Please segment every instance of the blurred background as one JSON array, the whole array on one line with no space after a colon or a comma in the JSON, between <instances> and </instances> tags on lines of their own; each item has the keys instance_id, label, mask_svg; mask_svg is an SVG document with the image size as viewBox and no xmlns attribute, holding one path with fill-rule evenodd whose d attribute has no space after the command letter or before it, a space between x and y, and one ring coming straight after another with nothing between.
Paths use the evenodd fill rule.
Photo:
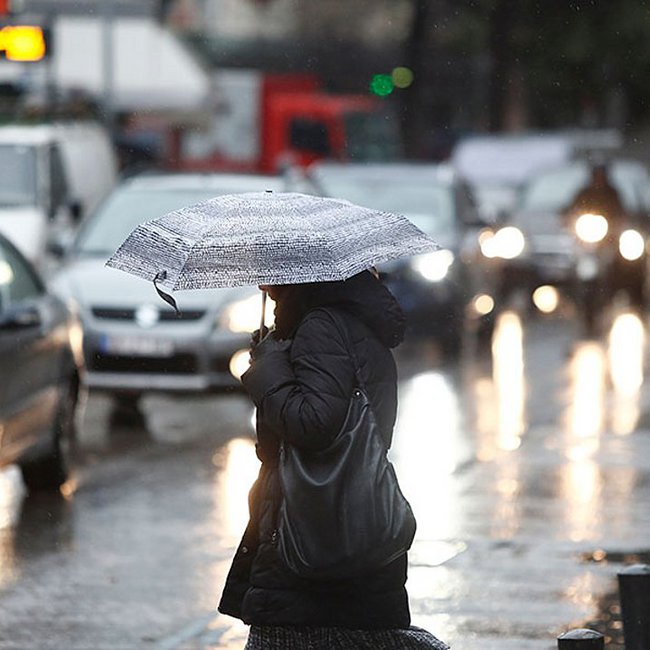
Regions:
<instances>
[{"instance_id":1,"label":"blurred background","mask_svg":"<svg viewBox=\"0 0 650 650\"><path fill-rule=\"evenodd\" d=\"M427 2L423 0L373 0L350 3L334 0L323 6L297 0L137 0L118 2L23 0L3 0L5 19L35 19L49 29L51 53L44 64L2 64L2 111L6 120L38 105L37 93L48 90L57 107L62 108L66 99L85 102L124 136L131 119L158 118L150 127L161 138L146 151L158 162L170 164L170 130L193 131L225 108L214 78L220 71L255 70L262 75L281 74L311 75L314 86L333 94L360 94L374 99L390 113L406 157L436 161L447 158L457 139L472 133L607 128L620 130L634 154L644 159L648 95L645 79L650 62L650 47L647 42L648 16L644 3L632 0L616 4L584 2L541 3L488 0L469 2Z\"/></svg>"},{"instance_id":2,"label":"blurred background","mask_svg":"<svg viewBox=\"0 0 650 650\"><path fill-rule=\"evenodd\" d=\"M419 521L408 583L414 622L464 650L549 650L570 626L590 626L605 634L609 650L622 650L624 641L616 571L650 559L650 415L647 342L650 280L650 11L643 1L545 0L0 0L0 648L133 649L243 648L246 628L213 610L246 518L246 495L259 467L254 451L253 409L238 380L248 365L249 333L259 326L261 301L256 287L178 293L179 318L157 295L151 284L103 266L108 257L139 222L219 194L264 190L314 193L404 214L442 245L436 253L384 265L378 271L407 314L408 339L397 351L400 403L392 459Z\"/></svg>"}]
</instances>

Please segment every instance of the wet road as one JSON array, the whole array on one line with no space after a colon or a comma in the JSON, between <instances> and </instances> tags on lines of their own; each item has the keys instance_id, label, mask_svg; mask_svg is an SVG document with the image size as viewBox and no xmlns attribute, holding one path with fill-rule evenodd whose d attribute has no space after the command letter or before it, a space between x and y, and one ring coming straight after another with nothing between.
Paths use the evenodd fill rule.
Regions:
<instances>
[{"instance_id":1,"label":"wet road","mask_svg":"<svg viewBox=\"0 0 650 650\"><path fill-rule=\"evenodd\" d=\"M419 522L408 582L414 623L427 628L459 650L551 650L559 633L592 618L600 595L612 589L619 564L583 560L650 547L650 384L643 381L647 359L645 326L637 317L621 312L601 340L581 340L572 322L558 318L524 323L510 311L501 317L490 351L468 353L460 364L442 365L434 349L414 344L400 352L400 408L392 457ZM60 498L25 498L16 470L0 472L0 648L4 650L101 650L243 648L247 629L230 618L215 615L214 609L231 557L246 520L246 493L257 471L252 438L252 409L243 395L208 399L146 400L147 429L110 429L106 399L91 397L84 418L81 467Z\"/></svg>"}]
</instances>

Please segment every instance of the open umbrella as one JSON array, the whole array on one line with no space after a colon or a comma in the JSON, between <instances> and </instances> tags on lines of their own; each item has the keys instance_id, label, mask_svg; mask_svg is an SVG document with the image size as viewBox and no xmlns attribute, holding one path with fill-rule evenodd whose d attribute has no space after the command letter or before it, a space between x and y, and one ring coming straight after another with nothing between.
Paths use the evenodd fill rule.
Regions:
<instances>
[{"instance_id":1,"label":"open umbrella","mask_svg":"<svg viewBox=\"0 0 650 650\"><path fill-rule=\"evenodd\" d=\"M137 226L105 264L153 282L162 297L175 307L173 299L159 289L159 284L172 291L254 285L275 285L344 280L376 264L401 257L425 253L439 248L435 242L403 216L369 209L341 200L296 193L261 192L224 195L177 210Z\"/></svg>"}]
</instances>

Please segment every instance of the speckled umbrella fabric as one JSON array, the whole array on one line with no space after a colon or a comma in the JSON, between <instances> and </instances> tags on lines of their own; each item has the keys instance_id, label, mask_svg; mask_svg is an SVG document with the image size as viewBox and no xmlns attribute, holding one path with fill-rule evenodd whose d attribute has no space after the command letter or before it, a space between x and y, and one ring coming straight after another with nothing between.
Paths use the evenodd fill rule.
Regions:
<instances>
[{"instance_id":1,"label":"speckled umbrella fabric","mask_svg":"<svg viewBox=\"0 0 650 650\"><path fill-rule=\"evenodd\" d=\"M199 289L267 284L271 285L343 280L369 267L389 260L436 250L437 244L403 216L369 209L341 200L296 193L275 193L263 192L224 195L180 209L138 226L107 262L109 266L151 281L156 278L169 290Z\"/></svg>"}]
</instances>

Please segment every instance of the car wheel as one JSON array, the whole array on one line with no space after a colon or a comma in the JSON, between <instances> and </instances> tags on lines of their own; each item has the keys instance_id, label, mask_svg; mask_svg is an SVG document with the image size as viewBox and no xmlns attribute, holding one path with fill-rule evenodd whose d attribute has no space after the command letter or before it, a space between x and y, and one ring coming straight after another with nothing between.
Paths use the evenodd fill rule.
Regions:
<instances>
[{"instance_id":1,"label":"car wheel","mask_svg":"<svg viewBox=\"0 0 650 650\"><path fill-rule=\"evenodd\" d=\"M121 393L113 395L113 406L110 415L110 428L145 428L146 423L144 415L141 409L141 394L137 393Z\"/></svg>"},{"instance_id":2,"label":"car wheel","mask_svg":"<svg viewBox=\"0 0 650 650\"><path fill-rule=\"evenodd\" d=\"M52 438L49 451L36 459L24 462L20 466L24 482L30 492L42 491L47 492L57 491L68 478L76 443L76 412L78 400L78 384L75 378L70 383L65 395L60 402L52 430Z\"/></svg>"}]
</instances>

